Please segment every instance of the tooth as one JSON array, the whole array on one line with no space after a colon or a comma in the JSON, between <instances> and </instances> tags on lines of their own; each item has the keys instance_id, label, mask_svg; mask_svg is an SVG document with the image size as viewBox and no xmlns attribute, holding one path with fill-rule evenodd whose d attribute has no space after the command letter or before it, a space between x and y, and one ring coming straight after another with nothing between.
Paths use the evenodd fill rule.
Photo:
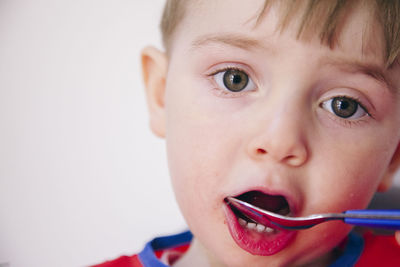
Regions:
<instances>
[{"instance_id":1,"label":"tooth","mask_svg":"<svg viewBox=\"0 0 400 267\"><path fill-rule=\"evenodd\" d=\"M243 226L245 226L247 223L248 222L241 218L238 219L240 225Z\"/></svg>"},{"instance_id":2,"label":"tooth","mask_svg":"<svg viewBox=\"0 0 400 267\"><path fill-rule=\"evenodd\" d=\"M255 229L257 225L258 224L252 223L249 222L247 225L247 228L251 229Z\"/></svg>"},{"instance_id":3,"label":"tooth","mask_svg":"<svg viewBox=\"0 0 400 267\"><path fill-rule=\"evenodd\" d=\"M256 228L259 233L260 231L260 233L264 231L266 228L265 226L261 224L257 224Z\"/></svg>"},{"instance_id":4,"label":"tooth","mask_svg":"<svg viewBox=\"0 0 400 267\"><path fill-rule=\"evenodd\" d=\"M265 228L265 232L269 233L273 233L275 230L273 228L267 227Z\"/></svg>"}]
</instances>

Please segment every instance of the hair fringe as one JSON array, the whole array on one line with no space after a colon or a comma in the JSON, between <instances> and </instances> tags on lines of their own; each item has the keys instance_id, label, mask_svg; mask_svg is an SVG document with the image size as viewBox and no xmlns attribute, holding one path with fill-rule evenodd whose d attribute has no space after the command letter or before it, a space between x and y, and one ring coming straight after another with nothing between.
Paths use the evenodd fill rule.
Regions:
<instances>
[{"instance_id":1,"label":"hair fringe","mask_svg":"<svg viewBox=\"0 0 400 267\"><path fill-rule=\"evenodd\" d=\"M355 3L370 4L374 6L376 18L382 25L384 41L385 41L385 59L387 67L393 66L394 63L399 63L400 45L400 0L289 0L265 0L264 4L261 9L257 17L256 24L257 26L266 15L273 4L279 4L281 9L280 31L284 31L294 20L294 18L301 15L297 33L297 39L305 39L310 38L317 33L322 43L333 48L338 41L338 37L346 17L348 8L352 7ZM184 18L186 6L193 0L167 0L164 9L160 26L164 46L168 52L171 45L172 36L180 22Z\"/></svg>"}]
</instances>

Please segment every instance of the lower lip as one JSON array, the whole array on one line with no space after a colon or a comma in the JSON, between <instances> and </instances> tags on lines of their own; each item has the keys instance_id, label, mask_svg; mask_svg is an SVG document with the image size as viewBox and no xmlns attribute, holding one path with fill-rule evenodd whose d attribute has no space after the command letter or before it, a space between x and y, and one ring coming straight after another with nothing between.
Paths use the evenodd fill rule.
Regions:
<instances>
[{"instance_id":1,"label":"lower lip","mask_svg":"<svg viewBox=\"0 0 400 267\"><path fill-rule=\"evenodd\" d=\"M290 231L282 229L277 230L275 227L270 227L276 229L276 232L272 233L260 233L256 231L248 229L240 225L236 216L228 205L224 204L224 208L227 224L231 235L234 240L241 248L250 253L254 255L267 256L273 255L279 252L288 246L293 240L296 234L296 231Z\"/></svg>"}]
</instances>

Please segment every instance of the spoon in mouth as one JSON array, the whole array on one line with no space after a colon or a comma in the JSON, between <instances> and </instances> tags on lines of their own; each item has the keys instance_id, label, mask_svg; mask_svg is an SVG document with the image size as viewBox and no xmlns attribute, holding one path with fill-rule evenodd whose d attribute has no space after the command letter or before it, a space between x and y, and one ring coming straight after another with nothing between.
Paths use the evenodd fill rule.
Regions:
<instances>
[{"instance_id":1,"label":"spoon in mouth","mask_svg":"<svg viewBox=\"0 0 400 267\"><path fill-rule=\"evenodd\" d=\"M341 220L348 224L368 227L372 227L392 229L400 229L400 210L351 210L340 213L317 214L303 217L291 217L282 215L265 210L246 202L233 197L227 197L228 204L231 205L250 219L263 224L271 223L280 228L292 230L298 230L307 229L324 222L335 220Z\"/></svg>"}]
</instances>

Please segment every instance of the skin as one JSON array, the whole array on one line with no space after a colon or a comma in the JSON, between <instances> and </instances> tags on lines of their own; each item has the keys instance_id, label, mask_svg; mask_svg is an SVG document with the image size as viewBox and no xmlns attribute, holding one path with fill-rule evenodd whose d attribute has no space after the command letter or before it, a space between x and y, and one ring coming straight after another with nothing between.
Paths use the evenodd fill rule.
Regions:
<instances>
[{"instance_id":1,"label":"skin","mask_svg":"<svg viewBox=\"0 0 400 267\"><path fill-rule=\"evenodd\" d=\"M396 240L400 245L400 231L397 231L395 235Z\"/></svg>"},{"instance_id":2,"label":"skin","mask_svg":"<svg viewBox=\"0 0 400 267\"><path fill-rule=\"evenodd\" d=\"M143 71L150 114L150 124L154 133L166 140L171 179L178 204L195 238L189 251L175 266L252 266L323 266L334 260L333 250L351 230L350 226L337 222L329 222L304 231L298 231L293 241L281 251L271 256L252 255L238 246L230 235L226 222L224 198L255 189L288 194L295 204L295 216L366 208L375 191L387 189L399 164L400 116L400 99L395 90L400 88L399 65L385 71L381 43L367 39L362 34L365 20L371 17L362 7L353 11L341 33L339 45L332 49L322 45L317 38L306 41L296 40L295 23L282 33L276 32L277 14L273 7L257 27L255 16L264 1L217 0L207 4L193 4L176 31L168 59L164 53L153 48L143 50ZM222 87L215 73L227 67L239 68L247 73L254 85L239 93L232 93ZM355 119L343 119L334 114L324 103L338 95L357 99L368 112ZM384 76L390 86L354 68L353 62L366 66L373 65L382 70Z\"/></svg>"}]
</instances>

